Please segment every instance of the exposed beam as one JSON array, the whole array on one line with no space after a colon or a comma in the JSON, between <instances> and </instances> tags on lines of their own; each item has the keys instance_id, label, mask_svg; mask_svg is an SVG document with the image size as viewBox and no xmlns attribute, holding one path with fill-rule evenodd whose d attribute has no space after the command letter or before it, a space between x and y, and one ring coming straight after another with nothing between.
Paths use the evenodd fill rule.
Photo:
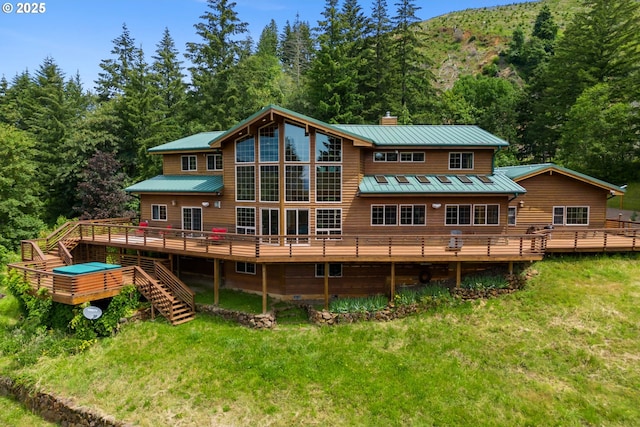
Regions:
<instances>
[{"instance_id":1,"label":"exposed beam","mask_svg":"<svg viewBox=\"0 0 640 427\"><path fill-rule=\"evenodd\" d=\"M214 305L217 306L219 305L219 297L220 277L221 274L220 269L220 259L216 258L214 260Z\"/></svg>"},{"instance_id":2,"label":"exposed beam","mask_svg":"<svg viewBox=\"0 0 640 427\"><path fill-rule=\"evenodd\" d=\"M329 306L329 263L325 261L324 266L324 306L325 310L328 310Z\"/></svg>"},{"instance_id":3,"label":"exposed beam","mask_svg":"<svg viewBox=\"0 0 640 427\"><path fill-rule=\"evenodd\" d=\"M261 265L262 273L262 313L265 314L267 313L267 264L263 264Z\"/></svg>"},{"instance_id":4,"label":"exposed beam","mask_svg":"<svg viewBox=\"0 0 640 427\"><path fill-rule=\"evenodd\" d=\"M395 266L395 262L391 262L391 268L390 289L390 301L393 301L396 293L396 287Z\"/></svg>"}]
</instances>

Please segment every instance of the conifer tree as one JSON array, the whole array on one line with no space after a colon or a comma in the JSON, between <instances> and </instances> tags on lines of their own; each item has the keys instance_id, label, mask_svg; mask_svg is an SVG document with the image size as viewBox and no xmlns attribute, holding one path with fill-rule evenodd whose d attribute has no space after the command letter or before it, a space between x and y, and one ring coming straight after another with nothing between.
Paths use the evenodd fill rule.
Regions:
<instances>
[{"instance_id":1,"label":"conifer tree","mask_svg":"<svg viewBox=\"0 0 640 427\"><path fill-rule=\"evenodd\" d=\"M393 64L397 73L395 82L396 86L393 91L395 98L395 104L391 110L405 112L400 114L400 123L409 124L414 116L418 122L424 122L429 120L430 111L430 105L433 105L435 93L432 84L434 77L431 71L431 63L425 54L423 34L419 25L420 20L415 13L421 8L416 6L413 0L400 0L396 5L397 13L392 20L394 26L393 41Z\"/></svg>"},{"instance_id":2,"label":"conifer tree","mask_svg":"<svg viewBox=\"0 0 640 427\"><path fill-rule=\"evenodd\" d=\"M235 110L233 88L228 85L233 69L241 59L249 54L248 50L249 42L246 38L243 42L239 37L247 33L247 24L239 19L235 10L236 3L225 0L207 0L207 12L199 18L203 21L195 24L196 33L203 40L199 43L193 42L187 42L187 58L194 64L189 69L191 73L192 90L190 102L192 106L191 119L209 129L225 129L242 118L229 114L229 110Z\"/></svg>"},{"instance_id":3,"label":"conifer tree","mask_svg":"<svg viewBox=\"0 0 640 427\"><path fill-rule=\"evenodd\" d=\"M352 57L348 55L350 47L346 40L347 24L344 14L340 13L337 0L327 0L325 8L322 14L324 19L319 22L319 28L321 32L318 38L320 46L309 71L308 88L308 102L312 109L311 114L318 119L333 123L362 123L363 97L358 92L358 82L354 71L359 60L360 56Z\"/></svg>"},{"instance_id":4,"label":"conifer tree","mask_svg":"<svg viewBox=\"0 0 640 427\"><path fill-rule=\"evenodd\" d=\"M128 84L130 77L130 72L139 53L138 49L135 45L135 40L131 35L125 22L122 26L122 34L113 40L112 39L113 47L110 53L115 57L101 61L100 67L103 71L98 74L98 78L95 89L100 101L106 101L114 98L118 95L122 95L124 91L124 87Z\"/></svg>"}]
</instances>

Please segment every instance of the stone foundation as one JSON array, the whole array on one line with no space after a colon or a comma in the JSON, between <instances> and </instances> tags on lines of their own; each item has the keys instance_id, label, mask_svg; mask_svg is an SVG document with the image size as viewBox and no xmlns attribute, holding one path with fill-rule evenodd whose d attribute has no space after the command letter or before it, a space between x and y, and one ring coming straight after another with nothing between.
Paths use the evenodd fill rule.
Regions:
<instances>
[{"instance_id":1,"label":"stone foundation","mask_svg":"<svg viewBox=\"0 0 640 427\"><path fill-rule=\"evenodd\" d=\"M234 321L244 326L255 329L271 329L275 327L276 323L275 317L272 313L262 314L250 314L242 312L220 308L212 305L196 304L196 311L214 315L224 318L224 319Z\"/></svg>"},{"instance_id":2,"label":"stone foundation","mask_svg":"<svg viewBox=\"0 0 640 427\"><path fill-rule=\"evenodd\" d=\"M75 406L70 400L60 398L50 394L34 390L32 387L23 385L8 377L0 377L0 395L12 397L34 413L46 420L57 424L64 427L133 427L133 425L117 421L111 416L100 414L89 408Z\"/></svg>"}]
</instances>

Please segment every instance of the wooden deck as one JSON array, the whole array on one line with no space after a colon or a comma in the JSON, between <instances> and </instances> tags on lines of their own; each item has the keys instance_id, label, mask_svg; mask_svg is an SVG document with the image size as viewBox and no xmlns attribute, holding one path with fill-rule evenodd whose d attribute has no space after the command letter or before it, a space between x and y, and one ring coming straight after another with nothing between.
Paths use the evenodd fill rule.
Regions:
<instances>
[{"instance_id":1,"label":"wooden deck","mask_svg":"<svg viewBox=\"0 0 640 427\"><path fill-rule=\"evenodd\" d=\"M544 258L547 235L492 235L472 234L455 236L446 235L398 236L330 236L262 236L226 234L221 238L211 233L147 227L143 229L131 226L96 224L81 224L75 234L78 241L99 245L139 249L207 258L258 263L368 262L426 262L478 261L483 262L533 261Z\"/></svg>"},{"instance_id":2,"label":"wooden deck","mask_svg":"<svg viewBox=\"0 0 640 427\"><path fill-rule=\"evenodd\" d=\"M46 288L53 301L71 305L112 297L118 294L125 285L133 283L133 267L128 267L98 272L85 275L72 276L53 272L49 270L40 262L26 262L18 264L14 264L9 267L20 274L26 282L30 283L35 290Z\"/></svg>"}]
</instances>

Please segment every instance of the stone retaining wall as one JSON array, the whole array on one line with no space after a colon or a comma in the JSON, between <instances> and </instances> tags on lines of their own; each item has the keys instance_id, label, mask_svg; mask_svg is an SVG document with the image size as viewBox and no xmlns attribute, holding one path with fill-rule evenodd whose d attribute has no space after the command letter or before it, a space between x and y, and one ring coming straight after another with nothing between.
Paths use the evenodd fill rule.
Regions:
<instances>
[{"instance_id":1,"label":"stone retaining wall","mask_svg":"<svg viewBox=\"0 0 640 427\"><path fill-rule=\"evenodd\" d=\"M433 306L417 304L395 306L393 303L382 310L374 312L350 313L333 313L326 310L319 311L310 306L307 307L310 322L319 325L332 325L340 323L352 323L360 321L389 321L401 318L430 309ZM523 288L528 280L538 273L533 270L529 270L521 275L512 274L507 276L508 287L500 289L472 289L450 288L451 295L458 299L467 300L489 298L512 293Z\"/></svg>"},{"instance_id":2,"label":"stone retaining wall","mask_svg":"<svg viewBox=\"0 0 640 427\"><path fill-rule=\"evenodd\" d=\"M31 387L23 385L8 377L0 377L0 395L12 397L34 413L48 421L56 423L64 427L133 427L133 425L117 421L111 416L100 414L89 408L75 406L70 400L60 398L50 394L37 391Z\"/></svg>"},{"instance_id":3,"label":"stone retaining wall","mask_svg":"<svg viewBox=\"0 0 640 427\"><path fill-rule=\"evenodd\" d=\"M271 329L275 327L276 323L275 317L272 313L262 314L250 314L238 311L230 310L211 305L200 304L196 304L196 311L215 315L225 319L234 321L244 326L256 329Z\"/></svg>"}]
</instances>

